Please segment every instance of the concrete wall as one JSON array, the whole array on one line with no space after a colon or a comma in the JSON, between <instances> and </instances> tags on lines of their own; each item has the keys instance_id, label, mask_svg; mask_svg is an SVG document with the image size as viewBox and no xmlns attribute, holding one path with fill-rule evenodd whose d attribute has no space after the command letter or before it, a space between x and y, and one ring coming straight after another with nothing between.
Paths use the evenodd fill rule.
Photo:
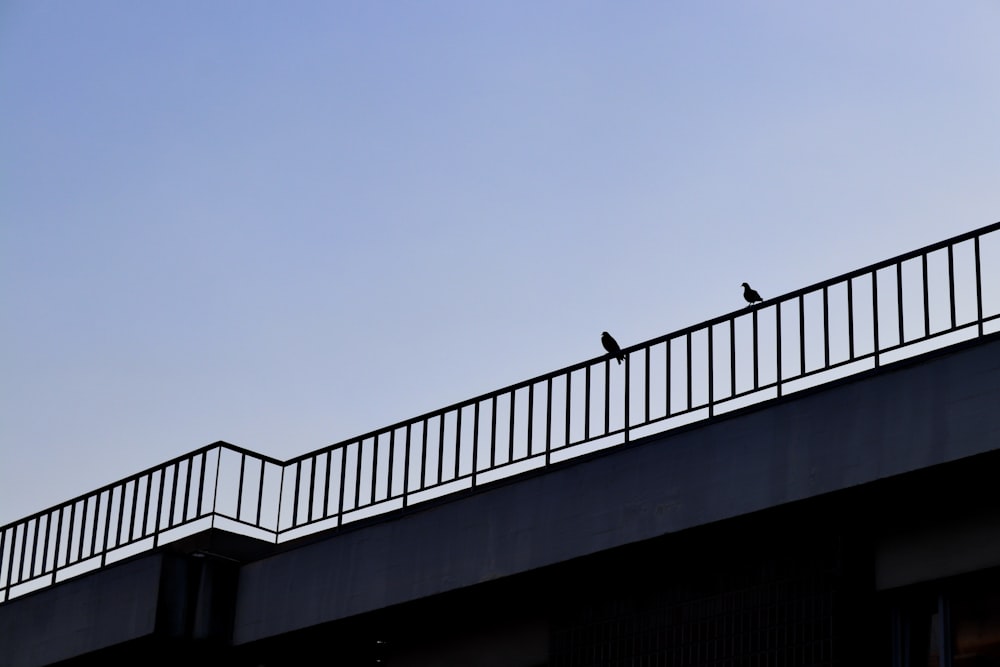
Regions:
<instances>
[{"instance_id":1,"label":"concrete wall","mask_svg":"<svg viewBox=\"0 0 1000 667\"><path fill-rule=\"evenodd\" d=\"M535 476L526 477L462 498L350 531L244 566L240 574L233 641L244 643L526 571L592 553L958 459L1000 447L1000 342L994 340L789 398L706 425L658 437Z\"/></svg>"},{"instance_id":2,"label":"concrete wall","mask_svg":"<svg viewBox=\"0 0 1000 667\"><path fill-rule=\"evenodd\" d=\"M161 576L164 562L163 554L156 554L115 566L94 574L74 579L0 607L0 666L29 667L48 664L150 635L156 628Z\"/></svg>"}]
</instances>

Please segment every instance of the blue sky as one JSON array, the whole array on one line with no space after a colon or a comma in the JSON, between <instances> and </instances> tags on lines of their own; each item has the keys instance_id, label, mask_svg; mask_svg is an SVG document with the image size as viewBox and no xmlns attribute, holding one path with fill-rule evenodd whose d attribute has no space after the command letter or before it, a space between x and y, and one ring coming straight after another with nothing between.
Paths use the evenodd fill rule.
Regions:
<instances>
[{"instance_id":1,"label":"blue sky","mask_svg":"<svg viewBox=\"0 0 1000 667\"><path fill-rule=\"evenodd\" d=\"M0 524L221 438L281 459L600 354L601 330L630 345L738 308L743 280L770 297L1000 219L1000 5L991 1L942 2L171 2L6 0L0 4L0 406Z\"/></svg>"}]
</instances>

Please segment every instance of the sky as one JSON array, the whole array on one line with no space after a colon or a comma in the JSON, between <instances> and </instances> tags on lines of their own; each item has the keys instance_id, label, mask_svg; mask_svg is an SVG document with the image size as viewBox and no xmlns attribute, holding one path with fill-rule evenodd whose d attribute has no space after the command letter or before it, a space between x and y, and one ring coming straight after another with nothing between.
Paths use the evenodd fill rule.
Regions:
<instances>
[{"instance_id":1,"label":"sky","mask_svg":"<svg viewBox=\"0 0 1000 667\"><path fill-rule=\"evenodd\" d=\"M656 2L532 1L263 1L0 0L0 525L220 439L283 459L602 354L601 330L628 346L740 308L744 280L768 298L1000 220L1000 6L995 0Z\"/></svg>"}]
</instances>

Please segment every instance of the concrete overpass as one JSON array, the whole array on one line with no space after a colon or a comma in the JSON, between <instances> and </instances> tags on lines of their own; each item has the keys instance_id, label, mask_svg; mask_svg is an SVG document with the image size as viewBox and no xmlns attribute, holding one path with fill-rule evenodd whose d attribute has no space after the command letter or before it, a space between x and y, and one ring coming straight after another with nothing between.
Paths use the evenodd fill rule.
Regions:
<instances>
[{"instance_id":1,"label":"concrete overpass","mask_svg":"<svg viewBox=\"0 0 1000 667\"><path fill-rule=\"evenodd\" d=\"M0 535L0 665L174 664L561 665L926 664L931 653L945 664L995 656L1000 635L970 631L1000 620L1000 493L1000 333L1000 224L991 226L630 348L623 369L600 357L282 463L220 442L5 527Z\"/></svg>"}]
</instances>

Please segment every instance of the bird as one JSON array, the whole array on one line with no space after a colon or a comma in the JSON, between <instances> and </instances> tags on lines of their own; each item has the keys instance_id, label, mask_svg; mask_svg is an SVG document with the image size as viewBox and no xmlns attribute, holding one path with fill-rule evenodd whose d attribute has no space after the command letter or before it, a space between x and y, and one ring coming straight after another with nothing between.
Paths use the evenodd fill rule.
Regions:
<instances>
[{"instance_id":1,"label":"bird","mask_svg":"<svg viewBox=\"0 0 1000 667\"><path fill-rule=\"evenodd\" d=\"M625 356L616 340L606 331L602 332L601 341L603 346L609 354L614 355L620 365L621 364Z\"/></svg>"},{"instance_id":2,"label":"bird","mask_svg":"<svg viewBox=\"0 0 1000 667\"><path fill-rule=\"evenodd\" d=\"M742 286L744 289L743 294L744 298L751 307L756 302L761 302L763 300L757 291L751 288L749 284L743 281Z\"/></svg>"}]
</instances>

